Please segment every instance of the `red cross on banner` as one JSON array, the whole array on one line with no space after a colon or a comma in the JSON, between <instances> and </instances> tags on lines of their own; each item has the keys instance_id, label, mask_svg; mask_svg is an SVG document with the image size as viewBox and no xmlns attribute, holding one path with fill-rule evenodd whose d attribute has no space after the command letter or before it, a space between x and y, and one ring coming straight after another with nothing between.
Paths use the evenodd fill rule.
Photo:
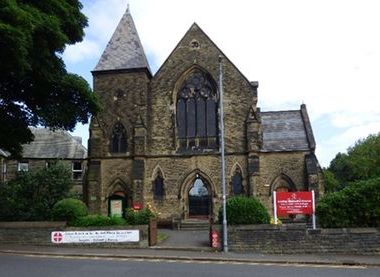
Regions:
<instances>
[{"instance_id":1,"label":"red cross on banner","mask_svg":"<svg viewBox=\"0 0 380 277\"><path fill-rule=\"evenodd\" d=\"M52 242L55 243L61 243L63 240L63 234L60 232L53 232L52 235Z\"/></svg>"}]
</instances>

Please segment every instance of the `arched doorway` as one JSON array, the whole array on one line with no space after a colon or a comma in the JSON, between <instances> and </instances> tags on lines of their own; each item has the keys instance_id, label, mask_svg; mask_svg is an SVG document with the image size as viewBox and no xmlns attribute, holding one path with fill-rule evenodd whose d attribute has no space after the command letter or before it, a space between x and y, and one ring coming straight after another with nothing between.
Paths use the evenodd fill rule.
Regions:
<instances>
[{"instance_id":1,"label":"arched doorway","mask_svg":"<svg viewBox=\"0 0 380 277\"><path fill-rule=\"evenodd\" d=\"M188 192L188 203L189 207L188 208L190 218L208 218L210 214L211 210L211 195L209 187L206 181L197 174L197 175L190 188Z\"/></svg>"},{"instance_id":2,"label":"arched doorway","mask_svg":"<svg viewBox=\"0 0 380 277\"><path fill-rule=\"evenodd\" d=\"M108 216L110 216L125 217L126 209L132 207L132 200L131 193L127 193L124 191L115 191L107 198L108 208Z\"/></svg>"}]
</instances>

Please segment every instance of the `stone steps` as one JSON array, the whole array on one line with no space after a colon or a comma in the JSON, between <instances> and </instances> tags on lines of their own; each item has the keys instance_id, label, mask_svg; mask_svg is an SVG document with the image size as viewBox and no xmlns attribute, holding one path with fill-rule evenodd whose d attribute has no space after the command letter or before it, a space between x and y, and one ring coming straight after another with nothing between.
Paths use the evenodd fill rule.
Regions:
<instances>
[{"instance_id":1,"label":"stone steps","mask_svg":"<svg viewBox=\"0 0 380 277\"><path fill-rule=\"evenodd\" d=\"M209 221L207 220L203 220L189 219L191 220L187 220L181 221L180 225L180 229L183 230L209 230L210 226Z\"/></svg>"}]
</instances>

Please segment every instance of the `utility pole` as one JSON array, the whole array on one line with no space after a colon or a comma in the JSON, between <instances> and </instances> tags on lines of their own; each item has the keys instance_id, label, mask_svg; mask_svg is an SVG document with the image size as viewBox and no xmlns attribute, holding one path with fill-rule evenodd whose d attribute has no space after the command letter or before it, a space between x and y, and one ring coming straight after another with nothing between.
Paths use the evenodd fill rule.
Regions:
<instances>
[{"instance_id":1,"label":"utility pole","mask_svg":"<svg viewBox=\"0 0 380 277\"><path fill-rule=\"evenodd\" d=\"M228 234L227 226L226 205L226 194L225 171L225 158L224 135L224 120L223 97L223 60L221 54L219 57L219 84L220 100L219 98L220 104L220 143L221 159L222 169L221 167L222 175L222 183L223 217L223 250L226 254L228 251L228 240L227 242Z\"/></svg>"}]
</instances>

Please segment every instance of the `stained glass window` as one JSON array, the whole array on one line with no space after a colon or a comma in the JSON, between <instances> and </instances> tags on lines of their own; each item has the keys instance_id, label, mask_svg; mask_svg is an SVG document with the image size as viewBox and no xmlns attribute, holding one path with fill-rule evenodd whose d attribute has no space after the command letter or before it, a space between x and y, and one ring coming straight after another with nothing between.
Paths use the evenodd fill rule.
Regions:
<instances>
[{"instance_id":1,"label":"stained glass window","mask_svg":"<svg viewBox=\"0 0 380 277\"><path fill-rule=\"evenodd\" d=\"M217 119L217 95L215 87L209 75L199 70L194 70L184 81L179 91L177 103L177 132L180 143L179 142L180 148L213 148L217 147L218 124Z\"/></svg>"}]
</instances>

